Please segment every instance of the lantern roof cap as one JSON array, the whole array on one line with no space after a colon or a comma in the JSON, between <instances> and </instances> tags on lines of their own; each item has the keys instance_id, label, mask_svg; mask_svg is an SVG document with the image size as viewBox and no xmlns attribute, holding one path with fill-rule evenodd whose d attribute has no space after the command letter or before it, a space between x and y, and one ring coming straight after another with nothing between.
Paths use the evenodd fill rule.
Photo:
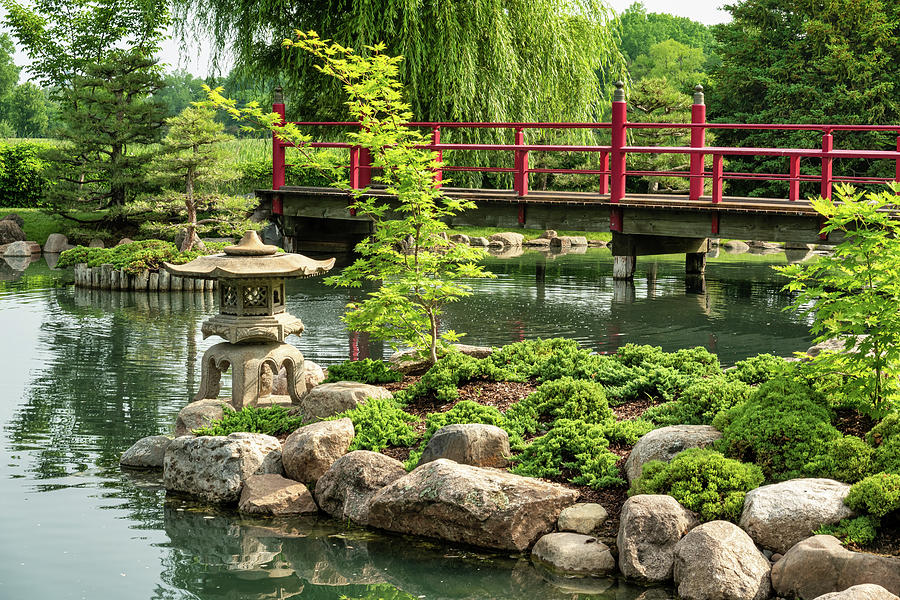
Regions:
<instances>
[{"instance_id":1,"label":"lantern roof cap","mask_svg":"<svg viewBox=\"0 0 900 600\"><path fill-rule=\"evenodd\" d=\"M276 278L309 277L323 274L333 267L336 259L316 260L300 254L279 252L275 246L262 244L255 231L247 231L237 245L227 246L222 254L201 256L185 264L179 265L164 263L165 269L173 275L192 278Z\"/></svg>"}]
</instances>

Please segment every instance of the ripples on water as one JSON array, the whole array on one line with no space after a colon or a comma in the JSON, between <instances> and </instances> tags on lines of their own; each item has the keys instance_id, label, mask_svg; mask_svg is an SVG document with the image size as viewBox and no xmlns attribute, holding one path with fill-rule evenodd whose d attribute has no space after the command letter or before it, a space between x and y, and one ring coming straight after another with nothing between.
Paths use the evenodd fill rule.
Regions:
<instances>
[{"instance_id":1,"label":"ripples on water","mask_svg":"<svg viewBox=\"0 0 900 600\"><path fill-rule=\"evenodd\" d=\"M213 296L79 291L62 284L59 273L38 262L19 278L0 268L0 356L5 371L0 383L0 449L0 598L157 598L161 599L284 598L299 594L304 598L607 598L668 597L666 590L642 590L612 581L551 581L525 558L502 556L341 528L339 524L297 520L259 520L165 498L157 474L122 474L117 465L119 454L139 437L170 431L175 416L199 384L198 356L216 340L201 340L200 322L216 310ZM448 308L441 326L468 332L467 343L493 345L539 337L568 336L599 352L610 352L626 342L658 344L669 350L700 344L718 353L725 364L764 351L785 355L808 346L807 325L782 310L790 300L779 292L782 283L769 266L784 259L710 260L704 291L685 286L682 258L640 259L634 285L612 282L609 252L595 251L547 262L534 253L509 261L492 260L488 265L499 277L474 283L475 295ZM384 358L390 349L343 330L338 318L351 295L325 287L319 279L290 282L289 310L303 319L308 332L296 343L306 357L326 365L354 357ZM542 282L535 276L540 264L546 272Z\"/></svg>"}]
</instances>

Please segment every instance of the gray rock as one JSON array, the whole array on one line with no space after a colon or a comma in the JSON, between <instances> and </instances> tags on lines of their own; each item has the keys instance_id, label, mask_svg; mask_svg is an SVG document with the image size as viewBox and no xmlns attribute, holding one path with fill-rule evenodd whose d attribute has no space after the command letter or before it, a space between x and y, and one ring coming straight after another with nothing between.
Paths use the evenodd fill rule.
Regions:
<instances>
[{"instance_id":1,"label":"gray rock","mask_svg":"<svg viewBox=\"0 0 900 600\"><path fill-rule=\"evenodd\" d=\"M800 598L810 600L829 593L842 591L861 584L877 584L896 596L900 594L900 558L851 551L844 548L838 539L829 535L815 535L794 545L772 568L771 576L774 589L779 596Z\"/></svg>"},{"instance_id":2,"label":"gray rock","mask_svg":"<svg viewBox=\"0 0 900 600\"><path fill-rule=\"evenodd\" d=\"M588 247L588 241L585 236L566 236L569 240L570 246L575 247Z\"/></svg>"},{"instance_id":3,"label":"gray rock","mask_svg":"<svg viewBox=\"0 0 900 600\"><path fill-rule=\"evenodd\" d=\"M608 547L596 538L576 533L560 532L545 535L539 539L531 551L533 557L549 565L555 570L570 574L581 575L601 576L611 574L615 569L615 560L612 556Z\"/></svg>"},{"instance_id":4,"label":"gray rock","mask_svg":"<svg viewBox=\"0 0 900 600\"><path fill-rule=\"evenodd\" d=\"M89 242L88 247L95 248L105 248L105 244L104 244L103 240L102 240L98 238L94 238Z\"/></svg>"},{"instance_id":5,"label":"gray rock","mask_svg":"<svg viewBox=\"0 0 900 600\"><path fill-rule=\"evenodd\" d=\"M125 238L120 239L119 242L117 242L116 246L119 246L135 242L130 238L125 237Z\"/></svg>"},{"instance_id":6,"label":"gray rock","mask_svg":"<svg viewBox=\"0 0 900 600\"><path fill-rule=\"evenodd\" d=\"M736 240L730 240L725 242L722 246L726 252L734 254L740 254L748 252L750 248L749 245L742 241Z\"/></svg>"},{"instance_id":7,"label":"gray rock","mask_svg":"<svg viewBox=\"0 0 900 600\"><path fill-rule=\"evenodd\" d=\"M653 460L669 461L677 454L685 449L698 447L703 448L711 445L722 437L722 433L710 426L704 425L675 425L654 430L641 437L630 453L625 464L625 473L630 483L640 476L643 465L647 462Z\"/></svg>"},{"instance_id":8,"label":"gray rock","mask_svg":"<svg viewBox=\"0 0 900 600\"><path fill-rule=\"evenodd\" d=\"M177 248L181 248L187 235L187 230L186 228L179 231L175 238L174 242ZM193 241L193 248L205 249L205 244L194 230Z\"/></svg>"},{"instance_id":9,"label":"gray rock","mask_svg":"<svg viewBox=\"0 0 900 600\"><path fill-rule=\"evenodd\" d=\"M636 495L628 499L622 507L617 541L620 570L627 578L656 583L668 581L672 578L676 546L683 536L700 523L698 516L680 505L673 497L666 495Z\"/></svg>"},{"instance_id":10,"label":"gray rock","mask_svg":"<svg viewBox=\"0 0 900 600\"><path fill-rule=\"evenodd\" d=\"M303 365L303 370L301 376L305 384L305 388L307 392L321 383L326 377L324 369L315 362L308 360L304 360ZM273 395L285 396L288 395L287 373L283 366L277 375L273 379Z\"/></svg>"},{"instance_id":11,"label":"gray rock","mask_svg":"<svg viewBox=\"0 0 900 600\"><path fill-rule=\"evenodd\" d=\"M503 232L501 233L495 233L489 237L489 242L501 242L504 247L521 247L523 243L524 238L523 234L511 232Z\"/></svg>"},{"instance_id":12,"label":"gray rock","mask_svg":"<svg viewBox=\"0 0 900 600\"><path fill-rule=\"evenodd\" d=\"M524 241L523 245L527 247L531 247L548 248L550 245L550 238L539 237L529 240Z\"/></svg>"},{"instance_id":13,"label":"gray rock","mask_svg":"<svg viewBox=\"0 0 900 600\"><path fill-rule=\"evenodd\" d=\"M190 403L183 408L179 413L176 420L175 435L177 437L189 435L196 429L208 426L211 422L222 418L226 407L231 408L231 405L226 401L215 399L205 399Z\"/></svg>"},{"instance_id":14,"label":"gray rock","mask_svg":"<svg viewBox=\"0 0 900 600\"><path fill-rule=\"evenodd\" d=\"M475 236L477 237L470 237L469 242L471 246L476 247L487 247L489 242L487 238L483 237Z\"/></svg>"},{"instance_id":15,"label":"gray rock","mask_svg":"<svg viewBox=\"0 0 900 600\"><path fill-rule=\"evenodd\" d=\"M711 521L689 531L676 545L673 574L679 597L685 600L764 600L769 597L771 589L770 576L770 563L756 547L750 537L741 529L732 523L724 521Z\"/></svg>"},{"instance_id":16,"label":"gray rock","mask_svg":"<svg viewBox=\"0 0 900 600\"><path fill-rule=\"evenodd\" d=\"M550 239L550 248L557 249L567 249L572 247L572 241L570 237L566 236L559 236Z\"/></svg>"},{"instance_id":17,"label":"gray rock","mask_svg":"<svg viewBox=\"0 0 900 600\"><path fill-rule=\"evenodd\" d=\"M2 220L6 220L11 221L17 224L20 228L24 227L25 222L23 217L22 217L16 213L10 213L3 217Z\"/></svg>"},{"instance_id":18,"label":"gray rock","mask_svg":"<svg viewBox=\"0 0 900 600\"><path fill-rule=\"evenodd\" d=\"M460 244L464 244L468 245L470 243L470 239L468 235L464 234L454 234L449 236L449 241Z\"/></svg>"},{"instance_id":19,"label":"gray rock","mask_svg":"<svg viewBox=\"0 0 900 600\"><path fill-rule=\"evenodd\" d=\"M298 405L299 409L307 421L322 419L353 409L364 403L370 398L393 398L391 392L381 387L356 382L340 381L340 382L321 384L312 389L303 397Z\"/></svg>"},{"instance_id":20,"label":"gray rock","mask_svg":"<svg viewBox=\"0 0 900 600\"><path fill-rule=\"evenodd\" d=\"M847 351L845 347L846 341L843 339L833 338L814 345L808 348L806 352L810 357L815 357L824 352L835 353L842 353ZM854 352L858 351L860 343L865 339L866 335L858 335L856 341L850 351Z\"/></svg>"},{"instance_id":21,"label":"gray rock","mask_svg":"<svg viewBox=\"0 0 900 600\"><path fill-rule=\"evenodd\" d=\"M323 511L335 518L343 521L348 519L360 525L368 525L369 503L375 493L387 485L406 475L406 470L400 461L379 453L363 450L358 450L346 454L336 460L328 470L318 479L315 489L316 500Z\"/></svg>"},{"instance_id":22,"label":"gray rock","mask_svg":"<svg viewBox=\"0 0 900 600\"><path fill-rule=\"evenodd\" d=\"M16 221L8 219L0 220L0 245L8 244L19 241L26 241L26 235L21 226Z\"/></svg>"},{"instance_id":23,"label":"gray rock","mask_svg":"<svg viewBox=\"0 0 900 600\"><path fill-rule=\"evenodd\" d=\"M67 237L65 235L58 233L53 233L48 236L44 246L44 252L54 254L60 253L70 247Z\"/></svg>"},{"instance_id":24,"label":"gray rock","mask_svg":"<svg viewBox=\"0 0 900 600\"><path fill-rule=\"evenodd\" d=\"M355 435L353 424L349 418L343 418L338 420L317 422L300 428L293 433L285 440L283 448L283 461L286 475L295 480L309 483L317 481L332 465L335 461L346 453Z\"/></svg>"},{"instance_id":25,"label":"gray rock","mask_svg":"<svg viewBox=\"0 0 900 600\"><path fill-rule=\"evenodd\" d=\"M407 348L395 352L389 357L388 361L394 369L404 374L415 375L422 374L430 368L431 364L429 361L421 357L418 350L413 348ZM452 344L457 351L475 358L485 358L493 353L493 348L485 346L476 346L464 344Z\"/></svg>"},{"instance_id":26,"label":"gray rock","mask_svg":"<svg viewBox=\"0 0 900 600\"><path fill-rule=\"evenodd\" d=\"M166 436L157 435L145 437L139 440L122 454L120 461L120 465L133 468L152 468L159 469L163 467L164 457L167 448L172 439Z\"/></svg>"},{"instance_id":27,"label":"gray rock","mask_svg":"<svg viewBox=\"0 0 900 600\"><path fill-rule=\"evenodd\" d=\"M251 476L246 480L239 499L238 510L243 513L256 514L279 515L314 514L318 512L318 508L311 494L306 486L293 480L285 478L278 474L262 474Z\"/></svg>"},{"instance_id":28,"label":"gray rock","mask_svg":"<svg viewBox=\"0 0 900 600\"><path fill-rule=\"evenodd\" d=\"M5 250L3 256L8 257L30 257L34 254L40 254L41 250L39 245L37 243L30 241L16 241L8 245Z\"/></svg>"},{"instance_id":29,"label":"gray rock","mask_svg":"<svg viewBox=\"0 0 900 600\"><path fill-rule=\"evenodd\" d=\"M747 493L739 524L759 545L783 554L795 544L811 536L820 526L836 523L855 514L843 503L851 487L847 484L828 479L795 479L775 484L762 486Z\"/></svg>"},{"instance_id":30,"label":"gray rock","mask_svg":"<svg viewBox=\"0 0 900 600\"><path fill-rule=\"evenodd\" d=\"M602 505L595 503L578 503L574 505L566 508L560 513L557 525L559 530L564 531L571 531L587 535L594 531L604 523L608 517L608 512Z\"/></svg>"},{"instance_id":31,"label":"gray rock","mask_svg":"<svg viewBox=\"0 0 900 600\"><path fill-rule=\"evenodd\" d=\"M598 248L602 248L607 246L608 244L605 240L601 240L593 239L592 240L588 240L588 245L589 247Z\"/></svg>"},{"instance_id":32,"label":"gray rock","mask_svg":"<svg viewBox=\"0 0 900 600\"><path fill-rule=\"evenodd\" d=\"M438 429L429 441L419 461L418 466L442 458L452 460L458 463L482 467L502 468L507 466L511 455L507 432L496 426L484 424L452 424Z\"/></svg>"},{"instance_id":33,"label":"gray rock","mask_svg":"<svg viewBox=\"0 0 900 600\"><path fill-rule=\"evenodd\" d=\"M544 230L540 236L539 237L543 239L548 239L548 240L559 236L556 230L551 230L547 229L549 230Z\"/></svg>"},{"instance_id":34,"label":"gray rock","mask_svg":"<svg viewBox=\"0 0 900 600\"><path fill-rule=\"evenodd\" d=\"M900 600L896 595L891 593L879 585L873 584L860 584L842 591L829 593L818 597L816 600Z\"/></svg>"},{"instance_id":35,"label":"gray rock","mask_svg":"<svg viewBox=\"0 0 900 600\"><path fill-rule=\"evenodd\" d=\"M246 480L255 474L282 474L281 445L278 439L267 435L240 432L224 436L178 437L169 444L164 457L164 485L167 490L191 494L212 502L233 502L238 500Z\"/></svg>"},{"instance_id":36,"label":"gray rock","mask_svg":"<svg viewBox=\"0 0 900 600\"><path fill-rule=\"evenodd\" d=\"M539 538L552 530L562 509L574 503L579 492L565 487L501 471L463 465L442 458L422 466L378 491L370 501L369 524L385 530L437 538L491 548L521 551L527 549Z\"/></svg>"}]
</instances>

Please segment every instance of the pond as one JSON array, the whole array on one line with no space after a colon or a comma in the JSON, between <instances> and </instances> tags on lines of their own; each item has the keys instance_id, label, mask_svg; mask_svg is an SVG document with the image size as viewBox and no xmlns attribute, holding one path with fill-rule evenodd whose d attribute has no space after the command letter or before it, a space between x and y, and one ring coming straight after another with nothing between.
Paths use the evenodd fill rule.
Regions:
<instances>
[{"instance_id":1,"label":"pond","mask_svg":"<svg viewBox=\"0 0 900 600\"><path fill-rule=\"evenodd\" d=\"M670 597L666 589L646 590L613 580L559 580L537 570L526 557L495 554L352 529L323 519L254 519L164 496L159 474L122 473L117 464L120 453L141 436L170 432L176 415L199 384L198 358L216 339L201 340L200 322L216 310L212 295L156 295L76 290L41 260L21 274L0 265L0 358L4 371L0 383L0 598L116 599L321 598L606 598L624 600ZM537 337L569 336L602 353L629 342L659 344L667 350L700 345L718 353L724 364L763 352L786 355L809 346L808 324L783 309L791 299L779 291L783 283L770 265L785 263L785 254L722 256L709 261L705 285L685 284L683 257L640 258L634 284L614 284L607 250L549 258L534 252L511 260L488 260L498 279L476 282L474 295L448 309L441 326L468 332L467 343L493 345ZM350 296L313 278L290 283L290 311L303 319L308 330L296 343L306 357L326 366L353 356L382 358L391 352L384 345L344 331L338 318Z\"/></svg>"}]
</instances>

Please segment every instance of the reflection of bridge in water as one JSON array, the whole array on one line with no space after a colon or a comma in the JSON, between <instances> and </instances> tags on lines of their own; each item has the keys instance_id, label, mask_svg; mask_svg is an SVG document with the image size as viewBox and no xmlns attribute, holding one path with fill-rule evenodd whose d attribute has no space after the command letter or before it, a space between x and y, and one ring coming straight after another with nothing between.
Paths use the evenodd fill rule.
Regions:
<instances>
[{"instance_id":1,"label":"reflection of bridge in water","mask_svg":"<svg viewBox=\"0 0 900 600\"><path fill-rule=\"evenodd\" d=\"M709 237L809 244L840 241L820 239L821 217L801 195L801 187L830 198L835 182L869 185L900 179L900 136L895 146L863 149L835 149L835 137L848 132L876 132L900 135L900 125L878 126L828 124L731 124L707 123L702 87L695 92L691 123L628 123L624 89L617 83L610 123L474 123L444 122L410 123L411 127L431 129L431 143L424 146L442 158L444 152L473 151L513 157L510 166L441 165L435 172L435 185L441 185L444 172L472 172L504 173L512 176L512 190L444 188L446 196L474 200L479 208L451 218L450 225L613 232L613 277L627 279L633 276L636 255L685 253L687 274L703 274ZM345 250L371 232L371 222L350 210L348 193L332 188L285 186L285 150L292 145L273 136L273 189L256 191L283 228L285 248L296 251ZM722 129L821 133L820 147L762 148L706 146L706 131ZM349 153L348 178L353 189L369 188L368 194L390 203L396 199L377 187L370 187L374 168L368 150L341 142L311 142L314 148L345 148ZM527 131L571 130L609 131L609 145L527 144ZM530 190L530 176L553 173L597 176L597 192ZM682 177L690 181L687 195L637 194L626 192L627 177ZM596 156L599 169L536 168L528 166L532 154L574 153ZM691 146L631 146L626 143L629 130L690 131ZM782 182L788 191L783 198L756 198L725 196L724 190L728 181ZM625 157L630 154L655 155L686 155L689 170L627 170ZM784 158L785 171L778 173L724 171L727 157ZM888 162L895 178L835 175L834 161ZM512 130L514 144L447 143L455 130ZM337 130L360 126L354 122L303 123L297 125ZM285 106L278 93L272 110L285 116Z\"/></svg>"}]
</instances>

